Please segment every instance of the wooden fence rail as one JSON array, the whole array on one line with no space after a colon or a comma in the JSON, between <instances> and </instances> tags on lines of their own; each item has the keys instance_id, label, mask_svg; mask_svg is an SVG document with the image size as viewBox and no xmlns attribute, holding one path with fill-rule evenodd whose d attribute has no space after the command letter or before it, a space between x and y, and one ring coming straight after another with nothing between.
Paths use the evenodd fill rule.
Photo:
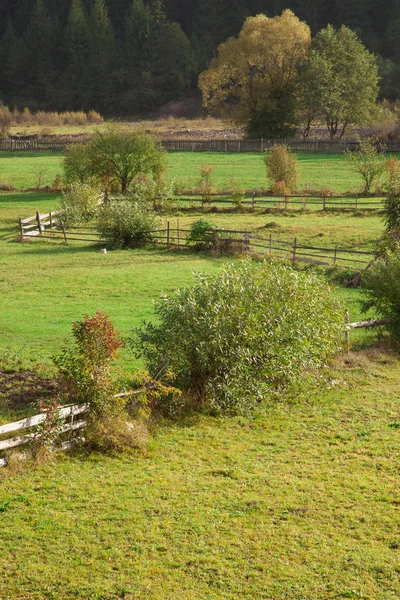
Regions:
<instances>
[{"instance_id":1,"label":"wooden fence rail","mask_svg":"<svg viewBox=\"0 0 400 600\"><path fill-rule=\"evenodd\" d=\"M284 144L297 152L330 153L340 153L359 149L360 145L359 141L319 140L303 140L283 139L275 140L253 139L224 139L215 140L203 140L177 139L159 140L160 146L169 152L207 152L230 153L253 153L262 152L277 144ZM71 145L83 142L82 137L78 140L72 137L68 139L47 138L10 138L0 140L0 152L63 152ZM400 141L391 141L381 144L387 153L400 153Z\"/></svg>"},{"instance_id":2,"label":"wooden fence rail","mask_svg":"<svg viewBox=\"0 0 400 600\"><path fill-rule=\"evenodd\" d=\"M45 412L41 414L36 415L11 423L0 426L0 438L7 436L6 439L0 439L0 451L9 450L32 442L41 438L39 432L24 433L24 435L16 437L9 437L10 433L24 430L26 431L36 427L45 421L47 417ZM70 432L75 432L85 427L87 423L86 419L75 420L75 417L88 412L89 408L89 404L83 404L79 405L71 405L58 408L58 418L60 421L60 427L59 431L60 435ZM58 446L58 449L65 450L69 448L74 444L73 440L66 440ZM7 458L0 458L0 466L6 466L7 462Z\"/></svg>"}]
</instances>

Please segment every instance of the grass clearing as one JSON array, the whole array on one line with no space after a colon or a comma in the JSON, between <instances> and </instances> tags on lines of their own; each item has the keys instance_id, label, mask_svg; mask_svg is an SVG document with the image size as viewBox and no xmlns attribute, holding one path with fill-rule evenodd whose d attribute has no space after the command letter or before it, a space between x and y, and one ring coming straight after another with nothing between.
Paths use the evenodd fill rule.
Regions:
<instances>
[{"instance_id":1,"label":"grass clearing","mask_svg":"<svg viewBox=\"0 0 400 600\"><path fill-rule=\"evenodd\" d=\"M194 189L199 185L201 164L214 168L212 179L217 189L230 187L232 178L240 185L248 189L265 189L269 187L262 155L249 153L195 153L171 153L167 155L168 177L174 180L179 188ZM352 171L343 154L332 154L299 153L300 187L318 188L327 188L338 193L350 191L356 193L362 188L361 178ZM63 154L46 152L33 154L17 152L13 153L0 153L0 183L5 183L20 188L37 186L40 171L42 171L42 185L51 185L57 175L63 173L62 162Z\"/></svg>"},{"instance_id":2,"label":"grass clearing","mask_svg":"<svg viewBox=\"0 0 400 600\"><path fill-rule=\"evenodd\" d=\"M343 598L386 600L400 596L398 488L398 470L394 458L400 451L398 394L400 369L394 358L377 354L350 357L342 364L323 373L325 385L299 396L294 404L288 401L247 417L216 419L200 417L185 424L167 424L155 431L146 453L115 458L96 455L67 457L3 481L0 496L0 597L18 600L50 598L68 600L177 600L257 598L272 600L325 600Z\"/></svg>"}]
</instances>

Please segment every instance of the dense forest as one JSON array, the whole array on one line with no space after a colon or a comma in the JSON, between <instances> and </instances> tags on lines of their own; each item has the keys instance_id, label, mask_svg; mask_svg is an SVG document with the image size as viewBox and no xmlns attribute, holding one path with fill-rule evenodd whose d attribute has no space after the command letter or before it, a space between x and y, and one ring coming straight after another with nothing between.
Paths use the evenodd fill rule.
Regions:
<instances>
[{"instance_id":1,"label":"dense forest","mask_svg":"<svg viewBox=\"0 0 400 600\"><path fill-rule=\"evenodd\" d=\"M378 55L381 80L381 97L393 100L400 96L400 0L163 0L44 0L0 0L0 100L12 106L55 109L96 109L109 114L132 114L149 111L196 88L198 74L207 67L219 44L227 38L238 34L246 17L260 13L273 16L290 7L299 18L306 21L314 34L329 23L338 26L345 24L355 31L367 47Z\"/></svg>"}]
</instances>

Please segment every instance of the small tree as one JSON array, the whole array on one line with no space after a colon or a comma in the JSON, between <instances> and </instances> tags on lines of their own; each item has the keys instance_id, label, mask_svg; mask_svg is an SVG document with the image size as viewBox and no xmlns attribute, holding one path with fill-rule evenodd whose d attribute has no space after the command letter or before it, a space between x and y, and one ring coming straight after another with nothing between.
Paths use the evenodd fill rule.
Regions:
<instances>
[{"instance_id":1,"label":"small tree","mask_svg":"<svg viewBox=\"0 0 400 600\"><path fill-rule=\"evenodd\" d=\"M99 214L97 227L102 237L110 242L114 247L127 248L141 247L152 241L154 236L154 230L159 226L159 221L154 212L145 209L136 203L127 201L122 201L103 206Z\"/></svg>"},{"instance_id":2,"label":"small tree","mask_svg":"<svg viewBox=\"0 0 400 600\"><path fill-rule=\"evenodd\" d=\"M393 175L390 182L387 196L384 207L384 218L386 235L389 242L388 246L392 249L398 247L400 240L400 173L397 172L397 174Z\"/></svg>"},{"instance_id":3,"label":"small tree","mask_svg":"<svg viewBox=\"0 0 400 600\"><path fill-rule=\"evenodd\" d=\"M386 161L384 151L376 138L372 137L360 141L360 147L358 151L346 151L345 156L355 172L360 174L363 179L364 183L363 193L369 194L373 186L378 184L385 170Z\"/></svg>"},{"instance_id":4,"label":"small tree","mask_svg":"<svg viewBox=\"0 0 400 600\"><path fill-rule=\"evenodd\" d=\"M92 176L101 181L108 177L111 185L119 188L121 192L125 193L134 181L140 176L146 174L151 175L157 178L164 169L164 153L158 146L155 139L141 131L132 131L119 128L111 125L105 132L97 132L89 143L68 154L63 162L67 181L85 181Z\"/></svg>"},{"instance_id":5,"label":"small tree","mask_svg":"<svg viewBox=\"0 0 400 600\"><path fill-rule=\"evenodd\" d=\"M102 198L102 194L95 188L88 184L81 184L77 183L70 186L62 195L60 203L61 213L61 217L64 224L68 226L72 226L81 225L87 223L95 217L99 209Z\"/></svg>"},{"instance_id":6,"label":"small tree","mask_svg":"<svg viewBox=\"0 0 400 600\"><path fill-rule=\"evenodd\" d=\"M267 175L271 182L275 185L279 183L283 183L286 189L291 191L295 191L298 185L299 174L298 171L298 162L297 157L291 153L290 149L282 145L275 145L270 149L265 152L264 160L267 171Z\"/></svg>"}]
</instances>

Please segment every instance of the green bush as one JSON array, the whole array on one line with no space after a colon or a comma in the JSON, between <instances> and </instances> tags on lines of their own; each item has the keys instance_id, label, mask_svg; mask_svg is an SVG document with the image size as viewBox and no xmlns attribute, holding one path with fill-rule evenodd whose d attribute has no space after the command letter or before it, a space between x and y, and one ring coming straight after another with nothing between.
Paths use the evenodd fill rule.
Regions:
<instances>
[{"instance_id":1,"label":"green bush","mask_svg":"<svg viewBox=\"0 0 400 600\"><path fill-rule=\"evenodd\" d=\"M392 322L388 327L393 334L394 338L400 341L400 251L398 250L388 255L387 259L381 259L374 264L363 274L362 283L364 297L362 304L364 310L372 309L378 317L387 318L392 318Z\"/></svg>"},{"instance_id":2,"label":"green bush","mask_svg":"<svg viewBox=\"0 0 400 600\"><path fill-rule=\"evenodd\" d=\"M203 218L191 223L189 233L186 239L186 244L189 245L192 243L199 244L203 244L209 240L213 230L216 228L214 224Z\"/></svg>"},{"instance_id":3,"label":"green bush","mask_svg":"<svg viewBox=\"0 0 400 600\"><path fill-rule=\"evenodd\" d=\"M98 217L97 228L102 238L110 242L114 247L127 248L141 247L152 241L154 237L153 233L159 226L159 220L153 212L142 208L136 203L125 200L103 205Z\"/></svg>"},{"instance_id":4,"label":"green bush","mask_svg":"<svg viewBox=\"0 0 400 600\"><path fill-rule=\"evenodd\" d=\"M174 188L174 183L166 180L164 176L161 176L154 178L144 175L134 181L128 193L127 198L129 200L135 202L142 207L160 212L170 209L173 205L175 197Z\"/></svg>"},{"instance_id":5,"label":"green bush","mask_svg":"<svg viewBox=\"0 0 400 600\"><path fill-rule=\"evenodd\" d=\"M60 204L61 216L64 224L68 226L74 226L84 224L88 222L94 218L98 211L102 200L102 194L94 187L88 184L72 184L62 196Z\"/></svg>"},{"instance_id":6,"label":"green bush","mask_svg":"<svg viewBox=\"0 0 400 600\"><path fill-rule=\"evenodd\" d=\"M278 184L283 184L287 191L294 191L297 189L299 176L298 169L298 162L297 157L291 153L290 149L282 145L275 145L270 149L265 152L264 160L267 171L267 175L274 187Z\"/></svg>"},{"instance_id":7,"label":"green bush","mask_svg":"<svg viewBox=\"0 0 400 600\"><path fill-rule=\"evenodd\" d=\"M227 266L214 276L198 275L198 282L192 287L183 289L161 299L155 306L158 323L146 323L134 333L130 343L137 355L143 357L150 373L155 374L165 365L176 375L176 384L184 393L189 402L205 404L219 411L239 412L254 405L276 388L282 388L296 380L302 370L310 366L319 366L340 347L340 336L343 332L344 312L340 304L323 278L311 272L301 272L285 265L268 262L256 263L249 260Z\"/></svg>"}]
</instances>

